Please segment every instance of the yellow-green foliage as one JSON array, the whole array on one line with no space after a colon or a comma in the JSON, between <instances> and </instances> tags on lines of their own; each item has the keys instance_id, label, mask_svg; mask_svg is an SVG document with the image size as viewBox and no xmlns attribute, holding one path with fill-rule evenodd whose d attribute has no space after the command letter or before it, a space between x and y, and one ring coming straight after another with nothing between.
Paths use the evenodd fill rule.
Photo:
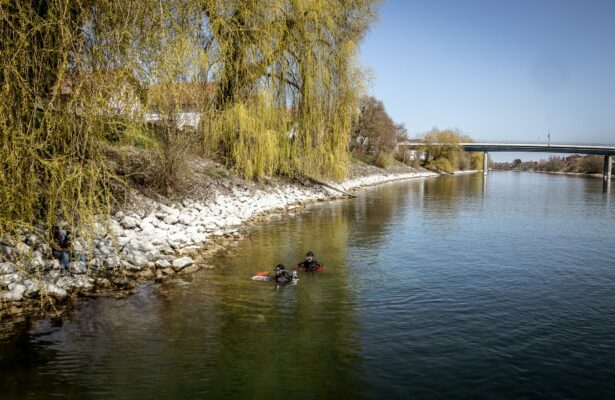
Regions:
<instances>
[{"instance_id":1,"label":"yellow-green foliage","mask_svg":"<svg viewBox=\"0 0 615 400\"><path fill-rule=\"evenodd\" d=\"M122 133L119 143L123 145L128 145L140 148L152 149L153 148L159 148L161 144L160 139L153 129L148 129L144 126L129 125Z\"/></svg>"},{"instance_id":2,"label":"yellow-green foliage","mask_svg":"<svg viewBox=\"0 0 615 400\"><path fill-rule=\"evenodd\" d=\"M249 178L258 178L280 172L286 173L290 170L288 163L284 161L289 159L290 144L288 134L290 125L288 115L282 110L272 107L270 99L265 96L259 96L244 103L237 103L218 112L208 127L207 145L213 150L224 148L228 149L228 157L234 161L233 167Z\"/></svg>"},{"instance_id":3,"label":"yellow-green foliage","mask_svg":"<svg viewBox=\"0 0 615 400\"><path fill-rule=\"evenodd\" d=\"M203 141L243 175L256 178L276 173L342 178L346 173L348 136L362 79L356 60L357 48L374 16L375 0L223 0L152 0L130 1L85 0L0 0L0 235L18 226L50 225L60 218L79 225L109 210L115 171L104 155L115 153L104 149L111 145L130 146L156 150L169 174L162 180L172 183L179 159L192 144L176 126L178 113L187 105L204 114L199 133L203 132ZM144 113L154 108L161 114L155 131L144 128Z\"/></svg>"},{"instance_id":4,"label":"yellow-green foliage","mask_svg":"<svg viewBox=\"0 0 615 400\"><path fill-rule=\"evenodd\" d=\"M481 170L483 167L483 152L469 152L459 151L459 158L460 160L457 168L463 170ZM469 143L475 142L473 139L466 135L460 135L460 142Z\"/></svg>"},{"instance_id":5,"label":"yellow-green foliage","mask_svg":"<svg viewBox=\"0 0 615 400\"><path fill-rule=\"evenodd\" d=\"M110 187L113 183L113 172L103 153L106 143L122 141L125 136L141 135L142 111L138 106L144 93L137 75L146 68L145 59L136 56L136 52L147 39L148 26L156 19L151 17L159 2L151 0L139 2L117 2L81 0L48 0L14 1L0 0L0 236L19 226L50 225L61 219L80 226L92 224L94 216L108 212L112 198Z\"/></svg>"},{"instance_id":6,"label":"yellow-green foliage","mask_svg":"<svg viewBox=\"0 0 615 400\"><path fill-rule=\"evenodd\" d=\"M439 159L430 160L427 164L430 168L437 171L441 171L450 173L455 171L457 169L454 165L449 159L445 158L437 158Z\"/></svg>"},{"instance_id":7,"label":"yellow-green foliage","mask_svg":"<svg viewBox=\"0 0 615 400\"><path fill-rule=\"evenodd\" d=\"M233 165L246 176L260 176L267 171L280 171L284 173L343 178L347 171L347 148L351 122L356 106L361 81L356 63L357 46L373 17L374 1L308 0L281 1L275 0L257 2L227 1L222 8L219 1L203 1L203 8L210 24L213 55L208 60L217 62L218 67L213 75L218 85L214 98L214 112L210 114L205 140L219 142L221 153L229 164ZM245 123L245 110L252 108L255 98L271 100L264 115L255 114L251 117L266 121ZM265 128L272 115L285 113L290 122L274 133ZM257 140L261 144L278 142L278 149L262 146L259 152L246 153L245 136L253 142L266 131L265 137ZM244 127L256 127L260 132L246 133ZM239 120L242 127L240 135L236 130ZM242 160L247 156L253 156L253 161ZM239 138L239 146L232 145Z\"/></svg>"},{"instance_id":8,"label":"yellow-green foliage","mask_svg":"<svg viewBox=\"0 0 615 400\"><path fill-rule=\"evenodd\" d=\"M448 130L441 131L439 130L434 130L425 135L424 141L425 145L418 150L426 154L426 160L425 165L429 168L440 171L451 172L462 169L482 169L482 153L466 153L460 148L459 143L463 143L474 142L471 138L454 131Z\"/></svg>"},{"instance_id":9,"label":"yellow-green foliage","mask_svg":"<svg viewBox=\"0 0 615 400\"><path fill-rule=\"evenodd\" d=\"M374 161L374 165L381 168L388 168L392 165L394 164L395 160L394 156L383 152L382 151Z\"/></svg>"},{"instance_id":10,"label":"yellow-green foliage","mask_svg":"<svg viewBox=\"0 0 615 400\"><path fill-rule=\"evenodd\" d=\"M1 2L0 10L0 233L10 230L17 225L28 226L36 221L50 223L56 218L56 209L65 219L83 218L106 204L104 180L107 170L100 152L100 115L91 115L85 110L97 99L86 88L73 83L69 69L77 61L69 58L80 44L75 36L85 19L85 9L77 2L72 5L64 1L28 2ZM63 99L63 92L70 90L74 92L83 89L82 93L71 99Z\"/></svg>"}]
</instances>

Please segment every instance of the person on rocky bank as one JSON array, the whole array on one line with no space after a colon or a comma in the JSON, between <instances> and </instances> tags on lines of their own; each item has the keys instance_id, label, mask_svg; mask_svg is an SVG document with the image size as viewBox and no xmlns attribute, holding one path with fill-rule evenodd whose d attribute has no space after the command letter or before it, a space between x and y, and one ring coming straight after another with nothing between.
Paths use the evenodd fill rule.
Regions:
<instances>
[{"instance_id":1,"label":"person on rocky bank","mask_svg":"<svg viewBox=\"0 0 615 400\"><path fill-rule=\"evenodd\" d=\"M67 272L69 270L70 260L70 246L71 248L70 234L68 230L61 230L58 226L54 226L53 231L53 237L52 252L54 257L59 260L63 272Z\"/></svg>"}]
</instances>

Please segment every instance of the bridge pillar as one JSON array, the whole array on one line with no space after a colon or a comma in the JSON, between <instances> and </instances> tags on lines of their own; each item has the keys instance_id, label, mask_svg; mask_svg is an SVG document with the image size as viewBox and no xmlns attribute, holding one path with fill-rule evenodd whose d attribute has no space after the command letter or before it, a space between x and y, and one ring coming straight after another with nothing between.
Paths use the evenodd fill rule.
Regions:
<instances>
[{"instance_id":1,"label":"bridge pillar","mask_svg":"<svg viewBox=\"0 0 615 400\"><path fill-rule=\"evenodd\" d=\"M606 155L605 154L604 158L603 179L607 181L611 179L612 173L612 156Z\"/></svg>"},{"instance_id":2,"label":"bridge pillar","mask_svg":"<svg viewBox=\"0 0 615 400\"><path fill-rule=\"evenodd\" d=\"M483 174L486 175L488 174L488 152L484 152L483 155Z\"/></svg>"}]
</instances>

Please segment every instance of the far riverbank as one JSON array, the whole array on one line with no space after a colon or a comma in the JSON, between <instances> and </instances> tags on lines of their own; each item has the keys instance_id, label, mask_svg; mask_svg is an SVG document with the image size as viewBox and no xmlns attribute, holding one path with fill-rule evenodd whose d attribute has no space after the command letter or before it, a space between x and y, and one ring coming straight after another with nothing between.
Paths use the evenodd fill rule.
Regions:
<instances>
[{"instance_id":1,"label":"far riverbank","mask_svg":"<svg viewBox=\"0 0 615 400\"><path fill-rule=\"evenodd\" d=\"M492 171L497 172L501 171L504 172L522 172L537 173L557 175L574 176L582 177L599 178L603 178L603 173L581 173L575 172L553 171L532 170L510 169L495 169ZM615 176L612 176L611 179L615 179Z\"/></svg>"}]
</instances>

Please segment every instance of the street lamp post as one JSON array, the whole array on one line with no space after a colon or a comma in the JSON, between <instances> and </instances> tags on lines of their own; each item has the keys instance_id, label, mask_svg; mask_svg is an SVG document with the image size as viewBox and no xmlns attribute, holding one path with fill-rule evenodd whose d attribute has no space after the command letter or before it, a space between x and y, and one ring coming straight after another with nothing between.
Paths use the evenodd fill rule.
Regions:
<instances>
[{"instance_id":1,"label":"street lamp post","mask_svg":"<svg viewBox=\"0 0 615 400\"><path fill-rule=\"evenodd\" d=\"M550 125L550 116L547 116L548 122L548 147L550 147L551 128Z\"/></svg>"}]
</instances>

